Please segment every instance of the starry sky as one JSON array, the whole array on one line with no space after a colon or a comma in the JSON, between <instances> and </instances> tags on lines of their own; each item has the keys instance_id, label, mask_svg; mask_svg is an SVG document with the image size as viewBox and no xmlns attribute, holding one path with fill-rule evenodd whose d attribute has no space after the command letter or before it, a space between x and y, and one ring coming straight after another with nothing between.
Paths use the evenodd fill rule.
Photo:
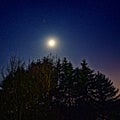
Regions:
<instances>
[{"instance_id":1,"label":"starry sky","mask_svg":"<svg viewBox=\"0 0 120 120\"><path fill-rule=\"evenodd\" d=\"M35 59L40 58L49 54L50 53L57 55L61 57L67 57L75 66L79 66L82 59L86 59L90 67L97 71L100 71L105 74L111 79L113 80L115 85L120 88L120 0L0 0L0 64L1 68L6 65L8 60L9 60L10 56L17 56L24 59L26 61L30 59ZM54 49L47 49L44 44L46 38L53 37L58 39L59 43L58 47Z\"/></svg>"}]
</instances>

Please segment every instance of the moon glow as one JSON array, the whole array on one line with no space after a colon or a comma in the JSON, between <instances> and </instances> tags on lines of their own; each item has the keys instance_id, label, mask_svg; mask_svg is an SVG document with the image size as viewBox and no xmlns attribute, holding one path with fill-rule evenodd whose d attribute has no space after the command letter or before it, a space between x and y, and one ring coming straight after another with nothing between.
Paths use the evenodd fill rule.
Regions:
<instances>
[{"instance_id":1,"label":"moon glow","mask_svg":"<svg viewBox=\"0 0 120 120\"><path fill-rule=\"evenodd\" d=\"M56 43L57 42L53 39L50 39L48 42L48 46L51 47L55 47Z\"/></svg>"},{"instance_id":2,"label":"moon glow","mask_svg":"<svg viewBox=\"0 0 120 120\"><path fill-rule=\"evenodd\" d=\"M49 39L47 41L47 47L49 48L53 48L57 47L57 40L53 38Z\"/></svg>"}]
</instances>

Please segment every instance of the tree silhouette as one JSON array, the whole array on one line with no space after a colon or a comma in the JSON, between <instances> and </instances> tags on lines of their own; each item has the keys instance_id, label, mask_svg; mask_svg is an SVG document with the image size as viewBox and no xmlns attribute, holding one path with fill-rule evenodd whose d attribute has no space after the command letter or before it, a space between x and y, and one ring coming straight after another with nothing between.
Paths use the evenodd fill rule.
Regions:
<instances>
[{"instance_id":1,"label":"tree silhouette","mask_svg":"<svg viewBox=\"0 0 120 120\"><path fill-rule=\"evenodd\" d=\"M58 107L61 114L62 117L63 115L63 119L70 119L70 110L72 103L72 98L71 94L72 90L73 77L72 73L73 75L73 67L71 63L69 62L68 61L65 57L61 62L60 59L58 60L56 68L57 68L58 79L58 83L55 90L54 95L55 98L54 103L55 104L57 105L57 109Z\"/></svg>"},{"instance_id":2,"label":"tree silhouette","mask_svg":"<svg viewBox=\"0 0 120 120\"><path fill-rule=\"evenodd\" d=\"M21 119L22 114L23 110L23 106L25 93L26 92L25 88L23 81L24 83L23 78L25 81L25 74L24 74L25 72L23 67L23 63L20 63L22 62L14 58L11 58L9 67L7 69L7 75L4 80L2 84L3 93L2 98L3 105L2 108L2 115L4 115L4 119L8 119L12 120L13 118L15 119L16 117L20 119Z\"/></svg>"},{"instance_id":3,"label":"tree silhouette","mask_svg":"<svg viewBox=\"0 0 120 120\"><path fill-rule=\"evenodd\" d=\"M74 93L75 99L75 105L76 105L79 112L76 114L78 114L77 116L81 119L83 119L88 120L86 119L92 120L96 118L96 113L93 107L94 103L93 105L93 99L91 97L92 92L91 94L91 92L93 88L91 87L94 82L95 75L93 70L90 69L86 61L87 60L83 60L81 64L81 68L79 69L78 67L75 71L74 80L75 78L75 84L74 84L75 86L73 91L76 91L74 92L75 94ZM82 114L79 114L80 113Z\"/></svg>"},{"instance_id":4,"label":"tree silhouette","mask_svg":"<svg viewBox=\"0 0 120 120\"><path fill-rule=\"evenodd\" d=\"M111 120L115 120L119 119L120 115L119 109L120 103L119 96L118 92L120 91L113 86L113 82L100 72L96 73L90 68L85 59L81 63L81 68L74 68L71 62L69 62L65 57L63 60L54 58L56 57L47 56L42 59L38 59L37 61L33 61L28 64L28 66L24 66L24 62L22 62L18 59L14 58L10 59L10 63L8 67L5 75L3 75L3 81L1 85L2 89L0 91L0 119L3 120L43 120L95 120L100 119Z\"/></svg>"},{"instance_id":5,"label":"tree silhouette","mask_svg":"<svg viewBox=\"0 0 120 120\"><path fill-rule=\"evenodd\" d=\"M47 99L51 97L48 96L49 94L50 89L55 86L55 76L53 70L54 72L54 67L53 67L51 62L50 59L46 58L45 57L41 63L41 61L33 62L29 65L28 69L25 69L17 60L13 59L10 61L9 72L7 76L5 78L2 84L3 92L3 101L2 99L3 104L3 108L2 108L4 119L14 119L18 120L31 119L37 119L41 118L42 119L46 119L46 111L49 111L49 99Z\"/></svg>"},{"instance_id":6,"label":"tree silhouette","mask_svg":"<svg viewBox=\"0 0 120 120\"><path fill-rule=\"evenodd\" d=\"M94 90L92 91L92 95L91 95L94 100L95 100L97 107L97 108L99 112L99 116L103 119L110 119L109 116L111 113L111 108L108 107L112 104L113 104L113 102L117 101L120 95L118 93L119 89L117 89L113 86L113 82L107 78L102 73L98 72L95 76L95 81L93 85L92 83L92 86Z\"/></svg>"}]
</instances>

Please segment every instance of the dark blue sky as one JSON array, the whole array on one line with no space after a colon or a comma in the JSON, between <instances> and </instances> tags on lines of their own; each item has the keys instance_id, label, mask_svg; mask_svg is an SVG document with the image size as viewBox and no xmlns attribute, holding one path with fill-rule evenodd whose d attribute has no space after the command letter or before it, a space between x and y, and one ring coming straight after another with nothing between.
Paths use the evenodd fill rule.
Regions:
<instances>
[{"instance_id":1,"label":"dark blue sky","mask_svg":"<svg viewBox=\"0 0 120 120\"><path fill-rule=\"evenodd\" d=\"M0 63L1 67L7 63L8 59L12 56L16 55L17 56L22 57L26 60L40 58L47 55L51 52L61 57L65 56L70 60L76 65L80 64L81 59L86 58L91 67L96 70L99 70L104 73L108 76L114 81L117 86L120 86L120 4L119 0L0 0L0 52L1 56L0 59ZM60 43L58 48L52 51L45 48L44 43L45 38L50 36L58 38Z\"/></svg>"}]
</instances>

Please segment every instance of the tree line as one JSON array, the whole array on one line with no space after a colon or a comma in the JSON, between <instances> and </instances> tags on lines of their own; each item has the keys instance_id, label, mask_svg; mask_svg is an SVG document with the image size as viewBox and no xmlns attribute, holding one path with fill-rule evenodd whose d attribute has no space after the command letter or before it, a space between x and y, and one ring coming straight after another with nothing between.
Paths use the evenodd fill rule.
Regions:
<instances>
[{"instance_id":1,"label":"tree line","mask_svg":"<svg viewBox=\"0 0 120 120\"><path fill-rule=\"evenodd\" d=\"M80 67L73 67L72 63L65 58L62 59L50 56L30 62L27 66L20 60L13 57L11 58L8 66L6 70L1 73L3 80L1 84L0 97L0 119L3 120L118 120L120 117L120 109L119 90L114 86L112 81L103 74L99 72L96 72L90 68L86 60L82 60Z\"/></svg>"}]
</instances>

